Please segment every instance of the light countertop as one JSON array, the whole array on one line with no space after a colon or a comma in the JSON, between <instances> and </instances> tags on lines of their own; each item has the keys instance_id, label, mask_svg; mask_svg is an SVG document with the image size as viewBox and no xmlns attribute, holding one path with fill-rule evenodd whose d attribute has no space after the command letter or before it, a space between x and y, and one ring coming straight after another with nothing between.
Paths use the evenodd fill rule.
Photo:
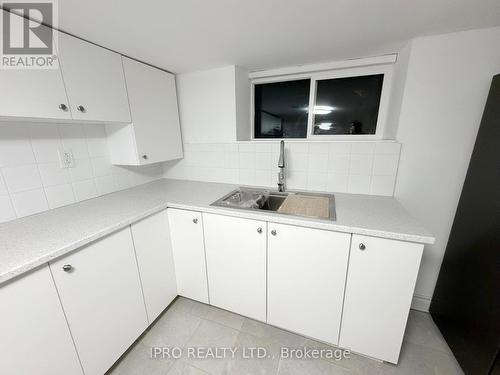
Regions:
<instances>
[{"instance_id":1,"label":"light countertop","mask_svg":"<svg viewBox=\"0 0 500 375\"><path fill-rule=\"evenodd\" d=\"M288 224L423 243L434 243L434 237L404 210L394 197L388 197L335 193L336 213L336 221L321 220L282 215L270 212L257 212L217 207L211 207L210 204L236 188L237 185L169 179L162 179L153 182L31 216L0 224L0 283L4 282L141 219L168 207L188 209Z\"/></svg>"}]
</instances>

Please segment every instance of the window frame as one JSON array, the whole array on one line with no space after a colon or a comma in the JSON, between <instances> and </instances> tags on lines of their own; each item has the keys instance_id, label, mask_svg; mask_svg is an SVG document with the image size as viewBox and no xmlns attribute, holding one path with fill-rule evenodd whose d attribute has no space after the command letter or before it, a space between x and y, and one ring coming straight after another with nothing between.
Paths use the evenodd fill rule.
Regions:
<instances>
[{"instance_id":1,"label":"window frame","mask_svg":"<svg viewBox=\"0 0 500 375\"><path fill-rule=\"evenodd\" d=\"M261 78L251 79L250 84L250 106L250 122L251 126L250 133L250 137L251 141L275 141L282 138L255 138L255 105L254 101L255 89L255 84L282 82L303 79L310 79L309 108L314 108L316 101L316 95L317 81L320 80L340 78L357 77L369 75L384 74L375 134L357 135L352 135L348 134L342 135L317 135L313 134L313 112L309 110L308 114L306 138L283 138L284 140L305 141L330 141L334 140L339 141L345 140L352 141L357 140L361 141L372 140L379 140L383 138L388 116L389 103L391 94L393 69L393 65L384 65L361 67L339 69L327 71L292 74L284 76L274 76Z\"/></svg>"}]
</instances>

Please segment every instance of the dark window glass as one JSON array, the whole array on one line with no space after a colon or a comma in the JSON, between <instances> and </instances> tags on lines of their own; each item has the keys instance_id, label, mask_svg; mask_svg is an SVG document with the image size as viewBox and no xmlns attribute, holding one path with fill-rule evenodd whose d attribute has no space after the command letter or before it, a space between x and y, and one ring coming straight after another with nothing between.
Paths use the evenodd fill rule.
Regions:
<instances>
[{"instance_id":1,"label":"dark window glass","mask_svg":"<svg viewBox=\"0 0 500 375\"><path fill-rule=\"evenodd\" d=\"M328 134L375 134L383 81L383 74L374 75L320 80L317 81L316 103L314 110L314 127L313 131L315 135Z\"/></svg>"},{"instance_id":2,"label":"dark window glass","mask_svg":"<svg viewBox=\"0 0 500 375\"><path fill-rule=\"evenodd\" d=\"M255 138L305 138L307 134L307 128L308 110L310 87L310 79L299 80L260 84L256 84L254 88L254 116Z\"/></svg>"}]
</instances>

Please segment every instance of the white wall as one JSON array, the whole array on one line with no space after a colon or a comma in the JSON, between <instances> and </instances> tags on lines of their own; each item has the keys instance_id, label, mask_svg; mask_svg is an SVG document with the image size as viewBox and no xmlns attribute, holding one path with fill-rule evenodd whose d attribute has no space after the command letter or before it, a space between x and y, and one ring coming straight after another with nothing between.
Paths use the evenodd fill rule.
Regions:
<instances>
[{"instance_id":1,"label":"white wall","mask_svg":"<svg viewBox=\"0 0 500 375\"><path fill-rule=\"evenodd\" d=\"M235 80L236 122L236 140L250 140L251 136L250 119L250 104L251 100L250 96L250 81L248 75L248 71L239 67L235 67Z\"/></svg>"},{"instance_id":2,"label":"white wall","mask_svg":"<svg viewBox=\"0 0 500 375\"><path fill-rule=\"evenodd\" d=\"M397 133L399 122L400 113L405 87L407 73L411 48L411 40L398 52L396 63L393 66L393 72L391 93L388 111L387 114L387 121L384 130L384 139L395 139Z\"/></svg>"},{"instance_id":3,"label":"white wall","mask_svg":"<svg viewBox=\"0 0 500 375\"><path fill-rule=\"evenodd\" d=\"M397 137L402 146L401 157L395 193L397 199L436 236L436 244L426 246L416 288L416 295L421 296L424 306L432 296L449 235L491 81L492 75L500 73L500 27L414 39L412 44Z\"/></svg>"},{"instance_id":4,"label":"white wall","mask_svg":"<svg viewBox=\"0 0 500 375\"><path fill-rule=\"evenodd\" d=\"M243 79L248 73L236 66L228 66L222 68L179 74L176 78L179 108L183 140L186 143L221 142L237 141L238 137L248 126L248 114L249 98L248 79ZM241 104L248 99L246 107ZM241 128L236 125L241 124Z\"/></svg>"},{"instance_id":5,"label":"white wall","mask_svg":"<svg viewBox=\"0 0 500 375\"><path fill-rule=\"evenodd\" d=\"M104 125L89 125L47 124L41 123L27 124L20 122L0 124L0 222L6 221L91 198L151 181L162 177L162 165L156 165L145 167L120 167L111 165L108 154ZM59 164L58 153L59 148L72 151L75 159L75 168L61 169Z\"/></svg>"}]
</instances>

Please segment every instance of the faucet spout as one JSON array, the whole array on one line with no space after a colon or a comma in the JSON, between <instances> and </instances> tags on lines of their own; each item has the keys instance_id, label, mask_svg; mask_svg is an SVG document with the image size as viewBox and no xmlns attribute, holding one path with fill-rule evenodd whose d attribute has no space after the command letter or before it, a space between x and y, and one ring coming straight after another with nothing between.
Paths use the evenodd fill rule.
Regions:
<instances>
[{"instance_id":1,"label":"faucet spout","mask_svg":"<svg viewBox=\"0 0 500 375\"><path fill-rule=\"evenodd\" d=\"M285 175L284 171L285 167L284 143L283 139L282 141L281 139L280 146L280 154L278 164L279 171L278 176L278 191L280 192L284 192L285 190Z\"/></svg>"},{"instance_id":2,"label":"faucet spout","mask_svg":"<svg viewBox=\"0 0 500 375\"><path fill-rule=\"evenodd\" d=\"M284 142L285 141L281 140L280 145L280 152L278 164L278 168L283 168L285 167L284 150Z\"/></svg>"}]
</instances>

